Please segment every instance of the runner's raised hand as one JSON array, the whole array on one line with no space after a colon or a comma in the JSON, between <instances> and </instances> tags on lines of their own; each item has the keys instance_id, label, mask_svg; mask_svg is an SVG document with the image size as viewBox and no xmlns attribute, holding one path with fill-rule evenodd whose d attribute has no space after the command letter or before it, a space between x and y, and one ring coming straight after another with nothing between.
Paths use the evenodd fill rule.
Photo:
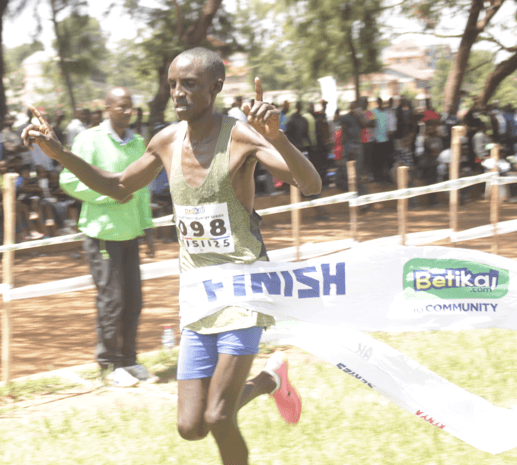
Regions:
<instances>
[{"instance_id":1,"label":"runner's raised hand","mask_svg":"<svg viewBox=\"0 0 517 465\"><path fill-rule=\"evenodd\" d=\"M273 105L263 102L263 92L260 77L255 77L255 102L251 110L248 104L244 105L243 109L248 121L252 126L256 130L265 137L271 139L275 139L278 137L280 125L280 112Z\"/></svg>"},{"instance_id":2,"label":"runner's raised hand","mask_svg":"<svg viewBox=\"0 0 517 465\"><path fill-rule=\"evenodd\" d=\"M36 143L48 157L55 158L55 152L61 150L62 146L48 122L34 106L28 103L28 108L32 111L33 115L37 118L40 124L36 125L31 123L24 129L21 135L24 145L33 151L33 144Z\"/></svg>"}]
</instances>

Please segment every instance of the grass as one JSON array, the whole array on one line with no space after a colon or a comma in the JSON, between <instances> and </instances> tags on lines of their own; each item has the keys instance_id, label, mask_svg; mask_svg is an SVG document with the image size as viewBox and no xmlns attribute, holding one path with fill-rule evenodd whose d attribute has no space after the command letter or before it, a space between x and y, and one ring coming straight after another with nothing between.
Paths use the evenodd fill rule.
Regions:
<instances>
[{"instance_id":1,"label":"grass","mask_svg":"<svg viewBox=\"0 0 517 465\"><path fill-rule=\"evenodd\" d=\"M290 375L303 397L304 410L300 424L293 426L283 424L271 398L262 396L248 405L240 412L239 421L250 451L250 464L271 465L393 465L397 464L454 465L512 465L517 463L517 449L495 456L480 451L386 401L381 395L329 365L306 356L301 352L290 362ZM186 442L179 437L176 428L176 405L171 401L167 408L133 407L101 411L75 410L59 416L12 424L5 421L0 422L0 464L29 463L33 465L77 464L98 465L132 464L160 465L164 464L215 465L220 463L215 443L211 437L199 442ZM397 334L379 333L374 335L458 385L500 406L513 407L517 402L515 359L517 344L515 332L500 330L473 330L475 331L410 333ZM142 360L150 369L157 370L168 384L158 385L164 388L175 383L174 377L176 352L171 355L161 353ZM263 362L259 360L253 371L259 370ZM272 349L266 345L261 352L268 353Z\"/></svg>"},{"instance_id":2,"label":"grass","mask_svg":"<svg viewBox=\"0 0 517 465\"><path fill-rule=\"evenodd\" d=\"M0 413L3 406L13 403L33 399L36 397L47 394L54 394L60 391L77 386L75 384L65 380L56 376L51 376L32 380L28 380L18 383L12 383L6 386L0 387Z\"/></svg>"}]
</instances>

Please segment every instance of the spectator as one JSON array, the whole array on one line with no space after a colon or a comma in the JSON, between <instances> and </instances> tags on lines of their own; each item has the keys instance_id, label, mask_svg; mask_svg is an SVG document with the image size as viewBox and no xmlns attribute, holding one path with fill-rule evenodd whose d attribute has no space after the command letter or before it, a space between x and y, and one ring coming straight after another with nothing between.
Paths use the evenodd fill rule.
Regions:
<instances>
[{"instance_id":1,"label":"spectator","mask_svg":"<svg viewBox=\"0 0 517 465\"><path fill-rule=\"evenodd\" d=\"M19 229L22 233L22 240L40 239L44 237L43 231L44 229L41 220L40 201L43 196L43 191L39 184L38 177L31 177L30 165L23 165L20 169L20 174L16 182L17 199L20 217ZM32 220L36 223L37 230L33 227Z\"/></svg>"},{"instance_id":2,"label":"spectator","mask_svg":"<svg viewBox=\"0 0 517 465\"><path fill-rule=\"evenodd\" d=\"M505 146L506 144L507 127L506 120L502 112L498 109L499 101L497 100L492 103L489 112L492 129L492 135L493 141Z\"/></svg>"},{"instance_id":3,"label":"spectator","mask_svg":"<svg viewBox=\"0 0 517 465\"><path fill-rule=\"evenodd\" d=\"M143 139L147 141L149 136L149 131L148 126L143 120L143 111L141 107L139 107L135 110L137 110L136 120L130 126L131 130L136 133L142 136Z\"/></svg>"},{"instance_id":4,"label":"spectator","mask_svg":"<svg viewBox=\"0 0 517 465\"><path fill-rule=\"evenodd\" d=\"M103 114L102 110L98 109L96 110L95 110L91 113L88 128L96 127L97 126L102 122L103 118Z\"/></svg>"},{"instance_id":5,"label":"spectator","mask_svg":"<svg viewBox=\"0 0 517 465\"><path fill-rule=\"evenodd\" d=\"M476 131L473 137L473 142L474 152L476 156L476 162L480 162L489 157L491 153L487 147L493 141L486 133L487 129L485 123L478 119L477 118L474 122L476 129Z\"/></svg>"},{"instance_id":6,"label":"spectator","mask_svg":"<svg viewBox=\"0 0 517 465\"><path fill-rule=\"evenodd\" d=\"M62 144L66 144L66 140L65 135L61 128L61 125L64 119L65 115L63 111L61 110L57 110L54 115L53 123L52 128L58 139Z\"/></svg>"},{"instance_id":7,"label":"spectator","mask_svg":"<svg viewBox=\"0 0 517 465\"><path fill-rule=\"evenodd\" d=\"M150 138L151 138L159 132L166 127L170 125L170 123L166 122L165 119L164 110L158 110L154 119L154 121L151 127L151 131Z\"/></svg>"},{"instance_id":8,"label":"spectator","mask_svg":"<svg viewBox=\"0 0 517 465\"><path fill-rule=\"evenodd\" d=\"M232 117L240 121L247 122L247 121L246 117L244 113L241 109L243 103L243 99L242 96L237 96L234 100L232 107L228 112L228 116Z\"/></svg>"},{"instance_id":9,"label":"spectator","mask_svg":"<svg viewBox=\"0 0 517 465\"><path fill-rule=\"evenodd\" d=\"M317 112L313 113L316 123L316 143L313 147L313 155L310 159L320 175L324 185L328 185L329 183L328 173L329 163L329 154L332 142L330 136L330 129L326 114L327 103L323 98L320 102L321 110Z\"/></svg>"},{"instance_id":10,"label":"spectator","mask_svg":"<svg viewBox=\"0 0 517 465\"><path fill-rule=\"evenodd\" d=\"M443 148L442 140L438 134L436 124L430 124L425 126L424 147L424 153L420 160L420 166L423 182L427 185L435 184L437 181L437 177L438 155L442 152ZM436 193L431 193L429 196L429 205L432 206L439 204L437 200Z\"/></svg>"},{"instance_id":11,"label":"spectator","mask_svg":"<svg viewBox=\"0 0 517 465\"><path fill-rule=\"evenodd\" d=\"M390 150L391 160L390 165L393 165L394 161L394 152L398 145L398 139L396 138L397 132L397 121L396 110L393 106L393 97L390 97L388 101L386 109L387 119L387 125L388 137L390 144Z\"/></svg>"},{"instance_id":12,"label":"spectator","mask_svg":"<svg viewBox=\"0 0 517 465\"><path fill-rule=\"evenodd\" d=\"M302 116L301 112L303 105L299 100L296 104L296 111L290 116L285 133L290 142L302 152L308 152L312 144L311 140L308 133L308 121Z\"/></svg>"},{"instance_id":13,"label":"spectator","mask_svg":"<svg viewBox=\"0 0 517 465\"><path fill-rule=\"evenodd\" d=\"M428 97L426 100L425 98L425 109L424 109L421 121L425 123L429 121L433 121L437 124L440 120L440 115L436 112L432 106L431 101Z\"/></svg>"},{"instance_id":14,"label":"spectator","mask_svg":"<svg viewBox=\"0 0 517 465\"><path fill-rule=\"evenodd\" d=\"M372 162L374 145L375 141L374 132L376 125L376 117L374 112L368 109L368 101L367 97L363 97L361 101L362 117L362 123L361 138L363 158L364 162L363 166L369 181L373 181L373 166Z\"/></svg>"},{"instance_id":15,"label":"spectator","mask_svg":"<svg viewBox=\"0 0 517 465\"><path fill-rule=\"evenodd\" d=\"M408 187L411 188L415 186L414 180L416 176L415 161L414 154L412 148L412 134L407 134L404 138L400 139L398 147L395 151L394 164L391 170L392 183L397 184L397 168L400 166L406 166L409 168L408 177ZM409 199L409 209L414 210L419 208L417 200L414 196Z\"/></svg>"},{"instance_id":16,"label":"spectator","mask_svg":"<svg viewBox=\"0 0 517 465\"><path fill-rule=\"evenodd\" d=\"M2 155L8 162L16 155L20 155L23 163L26 164L30 163L29 151L27 149L23 144L21 137L17 132L12 129L16 118L13 115L7 114L4 119L3 128L0 134L2 145Z\"/></svg>"},{"instance_id":17,"label":"spectator","mask_svg":"<svg viewBox=\"0 0 517 465\"><path fill-rule=\"evenodd\" d=\"M515 118L515 110L511 104L506 104L504 111L503 116L506 122L506 126L507 130L506 135L506 142L507 150L509 154L515 154L514 145L517 141L517 124Z\"/></svg>"},{"instance_id":18,"label":"spectator","mask_svg":"<svg viewBox=\"0 0 517 465\"><path fill-rule=\"evenodd\" d=\"M383 106L383 100L379 97L377 100L377 108L373 110L376 120L376 125L374 131L375 144L373 148L372 169L373 167L374 180L378 183L382 183L389 182L388 174L391 167L390 161L391 157L389 152L390 146L388 135L388 118L387 113Z\"/></svg>"},{"instance_id":19,"label":"spectator","mask_svg":"<svg viewBox=\"0 0 517 465\"><path fill-rule=\"evenodd\" d=\"M280 129L285 132L287 123L289 118L288 115L290 107L289 101L285 100L282 105L282 107L280 111Z\"/></svg>"},{"instance_id":20,"label":"spectator","mask_svg":"<svg viewBox=\"0 0 517 465\"><path fill-rule=\"evenodd\" d=\"M451 103L448 108L448 111L443 113L441 117L441 121L444 126L443 145L445 149L449 148L451 147L452 129L455 126L460 124L459 118L457 117L456 106Z\"/></svg>"},{"instance_id":21,"label":"spectator","mask_svg":"<svg viewBox=\"0 0 517 465\"><path fill-rule=\"evenodd\" d=\"M139 262L139 236L144 235L144 229L152 226L149 190L145 188L138 190L131 199L122 203L88 188L66 169L60 174L60 184L64 191L83 202L78 228L86 235L84 247L89 259L92 275L97 287L97 343L95 353L96 359L103 373L111 367L115 368L114 377L116 383L131 384L151 378L145 367L137 364L137 354L136 341L138 322L142 307L142 295ZM106 93L106 108L109 118L99 125L80 134L74 143L73 153L103 169L120 172L145 153L145 144L141 136L136 135L128 128L133 107L130 91L123 87L115 87Z\"/></svg>"},{"instance_id":22,"label":"spectator","mask_svg":"<svg viewBox=\"0 0 517 465\"><path fill-rule=\"evenodd\" d=\"M343 158L344 151L342 141L342 127L340 121L341 117L340 116L340 110L338 107L335 111L333 120L332 131L334 142L334 150L333 148L334 160L335 162L340 163Z\"/></svg>"},{"instance_id":23,"label":"spectator","mask_svg":"<svg viewBox=\"0 0 517 465\"><path fill-rule=\"evenodd\" d=\"M87 129L89 123L89 119L90 113L88 109L84 108L76 108L74 112L74 118L69 124L66 129L67 135L67 146L71 148L77 135Z\"/></svg>"},{"instance_id":24,"label":"spectator","mask_svg":"<svg viewBox=\"0 0 517 465\"><path fill-rule=\"evenodd\" d=\"M344 151L344 162L355 160L356 162L356 171L357 179L359 182L362 178L364 168L363 165L363 157L361 141L361 132L362 128L359 108L358 103L355 101L350 103L349 110L347 114L340 118L341 129L342 133L342 143Z\"/></svg>"}]
</instances>

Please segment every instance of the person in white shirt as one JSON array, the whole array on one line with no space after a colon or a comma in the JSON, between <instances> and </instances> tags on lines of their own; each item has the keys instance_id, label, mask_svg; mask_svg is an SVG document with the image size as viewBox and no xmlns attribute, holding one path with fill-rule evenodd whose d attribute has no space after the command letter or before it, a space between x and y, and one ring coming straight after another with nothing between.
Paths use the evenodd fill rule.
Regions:
<instances>
[{"instance_id":1,"label":"person in white shirt","mask_svg":"<svg viewBox=\"0 0 517 465\"><path fill-rule=\"evenodd\" d=\"M67 135L67 144L70 148L72 146L75 138L79 133L87 129L88 127L90 112L88 109L82 108L77 108L74 113L74 118L69 124L66 129Z\"/></svg>"},{"instance_id":2,"label":"person in white shirt","mask_svg":"<svg viewBox=\"0 0 517 465\"><path fill-rule=\"evenodd\" d=\"M234 100L234 104L233 102L232 107L228 112L228 116L232 117L240 121L247 122L247 120L246 116L242 110L241 109L243 101L242 96L237 96Z\"/></svg>"}]
</instances>

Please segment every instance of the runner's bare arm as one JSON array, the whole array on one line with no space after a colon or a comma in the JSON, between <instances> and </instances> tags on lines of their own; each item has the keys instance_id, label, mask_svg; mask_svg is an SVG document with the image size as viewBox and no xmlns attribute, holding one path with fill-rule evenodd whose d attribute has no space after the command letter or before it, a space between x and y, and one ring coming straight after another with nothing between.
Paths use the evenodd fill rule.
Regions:
<instances>
[{"instance_id":1,"label":"runner's bare arm","mask_svg":"<svg viewBox=\"0 0 517 465\"><path fill-rule=\"evenodd\" d=\"M279 128L280 121L279 111L272 106L263 102L263 93L260 78L255 78L256 99L252 110L247 105L243 109L249 122L256 132L245 125L238 125L237 133L253 147L252 152L257 159L272 175L281 180L298 187L304 195L311 195L318 194L322 187L322 180L312 164L287 138Z\"/></svg>"},{"instance_id":2,"label":"runner's bare arm","mask_svg":"<svg viewBox=\"0 0 517 465\"><path fill-rule=\"evenodd\" d=\"M157 176L163 164L150 143L144 155L125 169L122 173L113 173L91 165L64 147L58 140L49 124L42 116L38 110L31 105L29 107L40 124L36 126L32 124L25 128L21 136L25 145L32 149L33 142L37 144L47 156L56 160L76 176L86 185L97 192L111 197L121 202L125 200L134 192L146 186Z\"/></svg>"}]
</instances>

